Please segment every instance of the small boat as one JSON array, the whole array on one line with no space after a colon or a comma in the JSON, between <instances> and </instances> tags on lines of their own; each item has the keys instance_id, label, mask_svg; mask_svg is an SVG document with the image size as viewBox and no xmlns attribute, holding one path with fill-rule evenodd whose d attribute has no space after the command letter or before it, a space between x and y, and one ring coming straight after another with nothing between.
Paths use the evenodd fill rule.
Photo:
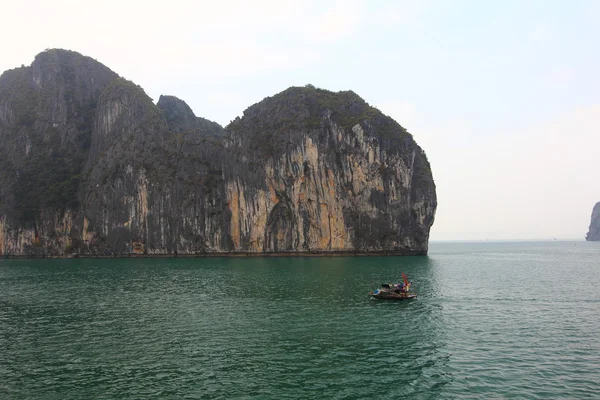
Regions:
<instances>
[{"instance_id":1,"label":"small boat","mask_svg":"<svg viewBox=\"0 0 600 400\"><path fill-rule=\"evenodd\" d=\"M385 300L406 300L415 299L418 295L415 293L397 293L396 291L390 290L381 289L377 289L372 292L368 294L373 298Z\"/></svg>"},{"instance_id":2,"label":"small boat","mask_svg":"<svg viewBox=\"0 0 600 400\"><path fill-rule=\"evenodd\" d=\"M408 300L417 298L417 293L409 293L410 287L411 286L406 275L402 273L403 283L382 284L382 289L376 289L368 294L373 298L385 300Z\"/></svg>"}]
</instances>

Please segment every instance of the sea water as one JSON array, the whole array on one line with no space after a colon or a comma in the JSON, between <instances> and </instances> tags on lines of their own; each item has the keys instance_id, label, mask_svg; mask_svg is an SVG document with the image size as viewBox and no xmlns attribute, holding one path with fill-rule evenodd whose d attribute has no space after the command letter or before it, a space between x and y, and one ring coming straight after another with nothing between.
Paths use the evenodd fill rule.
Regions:
<instances>
[{"instance_id":1,"label":"sea water","mask_svg":"<svg viewBox=\"0 0 600 400\"><path fill-rule=\"evenodd\" d=\"M314 257L0 260L0 398L14 399L169 398L361 399L372 398L600 398L600 243L575 242L521 243L431 243L429 256L407 257ZM370 299L367 292L400 279L405 272L418 296L417 300L393 302Z\"/></svg>"}]
</instances>

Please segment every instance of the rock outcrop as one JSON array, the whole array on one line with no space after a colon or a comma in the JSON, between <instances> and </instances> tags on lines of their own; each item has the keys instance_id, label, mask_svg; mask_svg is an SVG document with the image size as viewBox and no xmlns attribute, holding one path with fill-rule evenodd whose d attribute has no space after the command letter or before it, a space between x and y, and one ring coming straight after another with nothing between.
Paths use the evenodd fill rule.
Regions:
<instances>
[{"instance_id":1,"label":"rock outcrop","mask_svg":"<svg viewBox=\"0 0 600 400\"><path fill-rule=\"evenodd\" d=\"M5 72L0 78L0 256L42 256L140 254L277 253L323 253L344 252L410 254L426 254L437 203L434 183L426 155L406 130L350 91L335 93L311 87L293 87L253 105L224 129L218 124L196 116L186 103L172 96L161 96L156 106L142 88L122 78L94 60L67 50L50 50L38 55L32 65Z\"/></svg>"},{"instance_id":2,"label":"rock outcrop","mask_svg":"<svg viewBox=\"0 0 600 400\"><path fill-rule=\"evenodd\" d=\"M590 225L589 230L586 236L586 241L600 241L600 202L595 204L592 212Z\"/></svg>"}]
</instances>

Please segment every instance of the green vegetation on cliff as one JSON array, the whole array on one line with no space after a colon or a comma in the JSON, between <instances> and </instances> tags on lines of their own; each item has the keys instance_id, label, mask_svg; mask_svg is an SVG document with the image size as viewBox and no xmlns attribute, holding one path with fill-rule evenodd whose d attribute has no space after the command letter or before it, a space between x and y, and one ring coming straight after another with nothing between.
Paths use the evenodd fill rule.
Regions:
<instances>
[{"instance_id":1,"label":"green vegetation on cliff","mask_svg":"<svg viewBox=\"0 0 600 400\"><path fill-rule=\"evenodd\" d=\"M432 175L425 153L402 126L350 91L333 92L311 86L293 87L253 105L226 127L195 115L185 102L173 96L161 96L157 104L136 84L122 78L98 62L74 52L52 49L38 55L32 65L5 72L0 78L0 254L105 254L140 252L162 254L217 252L326 251L387 251L410 254L424 254L437 203Z\"/></svg>"}]
</instances>

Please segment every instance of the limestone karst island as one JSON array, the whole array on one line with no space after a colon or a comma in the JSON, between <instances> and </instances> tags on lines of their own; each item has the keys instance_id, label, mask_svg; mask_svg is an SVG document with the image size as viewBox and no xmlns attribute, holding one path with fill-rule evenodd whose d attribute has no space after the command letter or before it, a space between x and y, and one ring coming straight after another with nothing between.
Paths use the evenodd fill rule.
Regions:
<instances>
[{"instance_id":1,"label":"limestone karst island","mask_svg":"<svg viewBox=\"0 0 600 400\"><path fill-rule=\"evenodd\" d=\"M589 229L585 239L588 241L600 241L600 202L595 204L595 205L592 211L591 219Z\"/></svg>"},{"instance_id":2,"label":"limestone karst island","mask_svg":"<svg viewBox=\"0 0 600 400\"><path fill-rule=\"evenodd\" d=\"M403 127L368 104L352 91L332 92L311 86L291 87L250 107L226 127L196 116L184 101L172 96L161 96L156 104L139 87L93 59L71 51L54 49L38 54L31 65L6 71L0 78L0 254L5 257L147 255L274 254L427 254L429 233L437 206L435 186L426 154Z\"/></svg>"}]
</instances>

